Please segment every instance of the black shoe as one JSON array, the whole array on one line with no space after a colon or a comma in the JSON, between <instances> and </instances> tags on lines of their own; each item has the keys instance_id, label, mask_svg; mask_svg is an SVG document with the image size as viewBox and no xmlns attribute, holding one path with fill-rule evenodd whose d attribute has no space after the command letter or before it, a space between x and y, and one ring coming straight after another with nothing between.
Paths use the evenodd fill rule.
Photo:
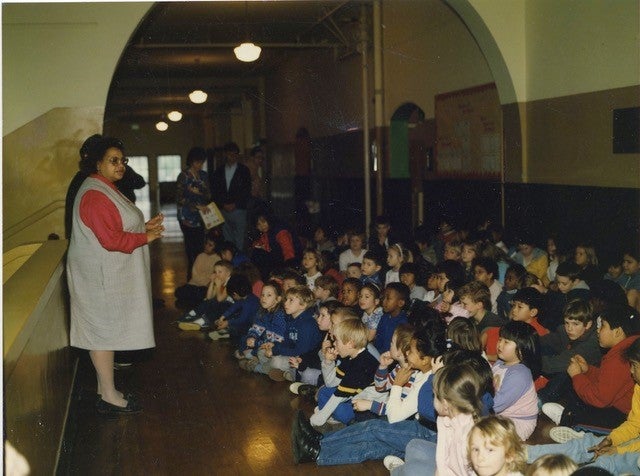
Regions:
<instances>
[{"instance_id":1,"label":"black shoe","mask_svg":"<svg viewBox=\"0 0 640 476\"><path fill-rule=\"evenodd\" d=\"M108 403L101 398L96 405L96 409L98 413L104 416L112 417L122 415L138 413L142 411L142 406L133 399L129 399L126 406L122 407Z\"/></svg>"},{"instance_id":2,"label":"black shoe","mask_svg":"<svg viewBox=\"0 0 640 476\"><path fill-rule=\"evenodd\" d=\"M301 385L298 389L298 395L310 401L315 401L315 397L318 390L318 387L317 387L313 385L305 384L306 385Z\"/></svg>"},{"instance_id":3,"label":"black shoe","mask_svg":"<svg viewBox=\"0 0 640 476\"><path fill-rule=\"evenodd\" d=\"M319 454L320 448L319 442L304 437L301 433L296 418L293 423L292 428L292 451L295 464L314 462L317 460Z\"/></svg>"},{"instance_id":4,"label":"black shoe","mask_svg":"<svg viewBox=\"0 0 640 476\"><path fill-rule=\"evenodd\" d=\"M323 434L317 430L311 425L309 420L305 417L303 412L300 409L297 414L296 421L298 427L298 431L301 436L308 440L318 442L323 438Z\"/></svg>"}]
</instances>

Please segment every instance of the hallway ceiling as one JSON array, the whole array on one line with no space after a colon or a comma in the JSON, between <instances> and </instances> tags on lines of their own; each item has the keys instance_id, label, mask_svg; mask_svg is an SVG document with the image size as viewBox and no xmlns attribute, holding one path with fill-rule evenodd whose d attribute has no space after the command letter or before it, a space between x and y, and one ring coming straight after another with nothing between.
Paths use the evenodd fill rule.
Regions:
<instances>
[{"instance_id":1,"label":"hallway ceiling","mask_svg":"<svg viewBox=\"0 0 640 476\"><path fill-rule=\"evenodd\" d=\"M132 37L124 52L113 79L107 106L107 116L123 119L157 118L175 108L186 114L213 114L227 110L231 105L238 104L243 93L257 91L258 78L276 70L294 52L331 48L338 57L354 53L358 37L360 9L362 5L371 5L370 0L358 1L262 1L162 2L155 4ZM263 48L259 59L252 63L242 63L235 58L232 48L249 39ZM188 94L195 89L202 89L210 95L204 107L189 103Z\"/></svg>"}]
</instances>

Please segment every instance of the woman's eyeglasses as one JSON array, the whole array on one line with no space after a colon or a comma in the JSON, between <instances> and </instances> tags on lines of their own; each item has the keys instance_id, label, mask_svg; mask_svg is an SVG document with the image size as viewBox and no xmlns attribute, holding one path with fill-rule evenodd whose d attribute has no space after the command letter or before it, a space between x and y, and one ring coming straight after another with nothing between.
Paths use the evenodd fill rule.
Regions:
<instances>
[{"instance_id":1,"label":"woman's eyeglasses","mask_svg":"<svg viewBox=\"0 0 640 476\"><path fill-rule=\"evenodd\" d=\"M127 165L129 161L128 157L127 159L126 157L121 159L117 158L114 157L114 158L107 159L109 163L114 166L121 164L123 165Z\"/></svg>"}]
</instances>

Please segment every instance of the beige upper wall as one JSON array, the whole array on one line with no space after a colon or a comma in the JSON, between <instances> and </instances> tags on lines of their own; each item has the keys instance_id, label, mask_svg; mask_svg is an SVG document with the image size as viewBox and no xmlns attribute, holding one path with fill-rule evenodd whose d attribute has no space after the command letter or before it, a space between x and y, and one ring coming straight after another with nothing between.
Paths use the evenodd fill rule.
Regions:
<instances>
[{"instance_id":1,"label":"beige upper wall","mask_svg":"<svg viewBox=\"0 0 640 476\"><path fill-rule=\"evenodd\" d=\"M427 117L434 117L434 95L442 93L493 82L493 76L475 40L453 11L440 0L410 0L397 2L389 1L383 3L383 63L385 94L385 117L387 125L396 108L407 102L412 102L421 107Z\"/></svg>"},{"instance_id":2,"label":"beige upper wall","mask_svg":"<svg viewBox=\"0 0 640 476\"><path fill-rule=\"evenodd\" d=\"M530 101L625 87L640 84L640 2L636 0L526 0L526 22L527 93L526 99Z\"/></svg>"},{"instance_id":3,"label":"beige upper wall","mask_svg":"<svg viewBox=\"0 0 640 476\"><path fill-rule=\"evenodd\" d=\"M2 4L3 118L3 136L54 108L63 107L99 107L104 108L112 76L125 45L141 19L153 4L148 2L132 3L79 3L59 4Z\"/></svg>"}]
</instances>

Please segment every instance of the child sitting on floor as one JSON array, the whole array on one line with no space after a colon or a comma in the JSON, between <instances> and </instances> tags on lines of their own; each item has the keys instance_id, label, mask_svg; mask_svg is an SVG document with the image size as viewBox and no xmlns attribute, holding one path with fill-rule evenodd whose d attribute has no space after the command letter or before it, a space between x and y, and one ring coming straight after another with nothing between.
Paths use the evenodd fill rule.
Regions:
<instances>
[{"instance_id":1,"label":"child sitting on floor","mask_svg":"<svg viewBox=\"0 0 640 476\"><path fill-rule=\"evenodd\" d=\"M331 314L340 306L339 302L334 300L325 302L319 306L315 317L318 328L320 332L320 340L314 348L300 356L290 357L289 362L291 369L283 373L283 377L287 380L298 383L319 386L319 378L321 374L320 354L322 349L322 344L328 337L328 333L331 327ZM289 388L296 393L300 385L293 385Z\"/></svg>"},{"instance_id":2,"label":"child sitting on floor","mask_svg":"<svg viewBox=\"0 0 640 476\"><path fill-rule=\"evenodd\" d=\"M234 302L214 323L216 330L208 335L214 340L225 339L232 337L239 337L247 333L260 306L259 299L252 293L251 286L247 277L239 274L233 274L227 283L227 292L232 298Z\"/></svg>"},{"instance_id":3,"label":"child sitting on floor","mask_svg":"<svg viewBox=\"0 0 640 476\"><path fill-rule=\"evenodd\" d=\"M353 409L358 412L370 412L378 416L387 415L387 399L395 380L396 374L402 369L407 367L406 355L409 350L415 329L409 324L402 324L395 329L389 351L384 353L380 357L380 363L374 377L374 387L376 394L366 392L372 388L368 388L353 401ZM412 415L415 411L406 415L400 411L402 404L393 406L389 418L390 422L402 420ZM402 390L399 396L401 401L407 396L407 389L411 387L416 378L409 378L408 382L402 386ZM395 365L390 372L389 367L395 362Z\"/></svg>"},{"instance_id":4,"label":"child sitting on floor","mask_svg":"<svg viewBox=\"0 0 640 476\"><path fill-rule=\"evenodd\" d=\"M481 418L474 426L469 435L468 442L468 457L477 476L512 476L521 475L526 465L526 452L511 420L497 415Z\"/></svg>"},{"instance_id":5,"label":"child sitting on floor","mask_svg":"<svg viewBox=\"0 0 640 476\"><path fill-rule=\"evenodd\" d=\"M347 269L345 275L348 278L354 278L360 280L360 279L362 275L361 263L357 262L353 262L348 264Z\"/></svg>"},{"instance_id":6,"label":"child sitting on floor","mask_svg":"<svg viewBox=\"0 0 640 476\"><path fill-rule=\"evenodd\" d=\"M312 292L315 286L315 280L319 277L323 275L321 271L324 267L323 259L319 251L308 249L303 252L301 264L304 272L304 277L307 285Z\"/></svg>"},{"instance_id":7,"label":"child sitting on floor","mask_svg":"<svg viewBox=\"0 0 640 476\"><path fill-rule=\"evenodd\" d=\"M382 287L382 282L381 271L384 264L382 258L373 252L369 251L364 254L364 255L361 267L362 274L360 278L363 285L372 282Z\"/></svg>"},{"instance_id":8,"label":"child sitting on floor","mask_svg":"<svg viewBox=\"0 0 640 476\"><path fill-rule=\"evenodd\" d=\"M409 290L406 285L399 283L391 283L385 288L383 297L382 306L384 313L380 319L376 331L376 335L373 342L376 349L381 354L389 350L392 337L396 327L401 324L408 322L406 314L404 310L409 301Z\"/></svg>"},{"instance_id":9,"label":"child sitting on floor","mask_svg":"<svg viewBox=\"0 0 640 476\"><path fill-rule=\"evenodd\" d=\"M491 298L489 288L483 283L476 281L472 281L458 289L458 294L460 302L469 315L475 322L479 333L490 327L499 327L505 324L508 320L497 317L497 315L490 311L491 307Z\"/></svg>"},{"instance_id":10,"label":"child sitting on floor","mask_svg":"<svg viewBox=\"0 0 640 476\"><path fill-rule=\"evenodd\" d=\"M571 381L566 372L568 366L573 356L582 355L589 365L599 365L601 358L596 329L594 324L591 306L586 302L579 300L573 300L567 304L564 310L564 325L557 328L555 332L549 333L540 338L542 357L542 372L549 379L549 383L539 391L539 397L544 402L554 402L564 398L571 388Z\"/></svg>"},{"instance_id":11,"label":"child sitting on floor","mask_svg":"<svg viewBox=\"0 0 640 476\"><path fill-rule=\"evenodd\" d=\"M339 291L339 287L337 281L330 276L324 275L316 279L314 288L313 293L318 305L331 300L337 300Z\"/></svg>"},{"instance_id":12,"label":"child sitting on floor","mask_svg":"<svg viewBox=\"0 0 640 476\"><path fill-rule=\"evenodd\" d=\"M376 335L378 325L383 314L383 310L380 306L380 299L381 291L379 287L373 283L369 283L361 287L358 303L360 309L362 312L362 321L366 324L368 335L368 341L373 341Z\"/></svg>"},{"instance_id":13,"label":"child sitting on floor","mask_svg":"<svg viewBox=\"0 0 640 476\"><path fill-rule=\"evenodd\" d=\"M206 330L211 327L211 319L222 314L233 302L227 292L226 285L230 277L233 270L232 264L226 260L219 260L214 266L214 271L207 292L206 299L195 309L186 314L178 323L179 329L187 331L195 331Z\"/></svg>"},{"instance_id":14,"label":"child sitting on floor","mask_svg":"<svg viewBox=\"0 0 640 476\"><path fill-rule=\"evenodd\" d=\"M313 316L313 308L315 301L313 294L310 289L305 286L297 286L288 290L284 296L284 309L287 315L286 322L285 339L281 342L267 342L262 345L258 355L260 363L254 370L255 372L266 373L275 381L285 381L284 371L290 370L289 358L298 357L316 348L321 338L320 332Z\"/></svg>"},{"instance_id":15,"label":"child sitting on floor","mask_svg":"<svg viewBox=\"0 0 640 476\"><path fill-rule=\"evenodd\" d=\"M328 365L322 362L323 377L326 386L320 389L318 396L318 406L310 420L311 424L315 426L321 426L333 415L339 404L349 401L367 387L373 383L375 371L378 366L378 360L367 351L367 331L365 325L358 319L346 319L333 327L332 332L335 339L334 347L325 349L324 358L326 362L334 362L338 357L342 360L338 366ZM346 425L350 422L341 420L341 414L334 414L337 419Z\"/></svg>"},{"instance_id":16,"label":"child sitting on floor","mask_svg":"<svg viewBox=\"0 0 640 476\"><path fill-rule=\"evenodd\" d=\"M509 318L513 297L517 291L525 286L526 269L521 264L513 264L506 269L503 289L497 299L498 313L498 317Z\"/></svg>"},{"instance_id":17,"label":"child sitting on floor","mask_svg":"<svg viewBox=\"0 0 640 476\"><path fill-rule=\"evenodd\" d=\"M233 355L240 360L239 365L243 370L253 371L259 362L257 355L258 351L262 345L267 342L283 342L286 329L286 321L285 314L281 307L281 304L283 292L281 287L276 281L270 280L263 287L260 302L261 308L247 334L241 341L239 350Z\"/></svg>"},{"instance_id":18,"label":"child sitting on floor","mask_svg":"<svg viewBox=\"0 0 640 476\"><path fill-rule=\"evenodd\" d=\"M214 265L222 258L215 252L216 248L215 240L212 235L207 235L204 244L204 251L197 256L193 264L191 274L191 278L188 283L175 289L175 295L177 300L184 303L194 304L198 304L205 299L211 276L214 272Z\"/></svg>"},{"instance_id":19,"label":"child sitting on floor","mask_svg":"<svg viewBox=\"0 0 640 476\"><path fill-rule=\"evenodd\" d=\"M341 288L339 299L340 303L345 306L350 307L357 309L358 305L359 295L362 285L359 279L351 278L346 278L343 282Z\"/></svg>"},{"instance_id":20,"label":"child sitting on floor","mask_svg":"<svg viewBox=\"0 0 640 476\"><path fill-rule=\"evenodd\" d=\"M495 413L512 419L522 440L526 440L533 432L536 426L538 413L538 399L533 382L540 374L539 338L533 327L523 322L512 321L500 328L500 337L498 343L498 360L492 367L495 388L494 407Z\"/></svg>"},{"instance_id":21,"label":"child sitting on floor","mask_svg":"<svg viewBox=\"0 0 640 476\"><path fill-rule=\"evenodd\" d=\"M484 284L489 288L491 303L491 312L497 314L498 310L497 301L498 297L503 289L503 285L497 280L499 271L497 262L491 258L487 257L479 257L474 260L472 265L474 273L474 280Z\"/></svg>"}]
</instances>

